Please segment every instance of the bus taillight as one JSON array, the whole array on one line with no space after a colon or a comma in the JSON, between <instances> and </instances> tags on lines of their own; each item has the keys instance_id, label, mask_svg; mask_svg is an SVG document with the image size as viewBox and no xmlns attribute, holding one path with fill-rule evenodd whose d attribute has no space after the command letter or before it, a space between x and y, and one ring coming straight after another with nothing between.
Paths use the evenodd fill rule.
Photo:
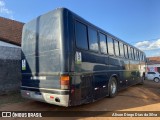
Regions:
<instances>
[{"instance_id":1,"label":"bus taillight","mask_svg":"<svg viewBox=\"0 0 160 120\"><path fill-rule=\"evenodd\" d=\"M70 79L70 77L66 75L64 75L60 77L60 81L61 89L69 89Z\"/></svg>"}]
</instances>

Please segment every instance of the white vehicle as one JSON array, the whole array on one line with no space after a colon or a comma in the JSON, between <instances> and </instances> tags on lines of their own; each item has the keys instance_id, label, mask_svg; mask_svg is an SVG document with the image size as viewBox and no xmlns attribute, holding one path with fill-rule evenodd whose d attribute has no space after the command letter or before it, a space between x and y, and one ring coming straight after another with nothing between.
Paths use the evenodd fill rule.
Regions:
<instances>
[{"instance_id":1,"label":"white vehicle","mask_svg":"<svg viewBox=\"0 0 160 120\"><path fill-rule=\"evenodd\" d=\"M147 75L146 76L148 80L153 80L158 83L160 80L160 73L158 72L147 72Z\"/></svg>"}]
</instances>

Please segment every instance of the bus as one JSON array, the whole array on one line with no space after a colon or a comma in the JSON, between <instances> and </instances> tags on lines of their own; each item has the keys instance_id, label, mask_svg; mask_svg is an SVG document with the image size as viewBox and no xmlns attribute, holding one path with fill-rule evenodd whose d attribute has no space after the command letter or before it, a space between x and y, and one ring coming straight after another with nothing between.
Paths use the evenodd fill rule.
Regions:
<instances>
[{"instance_id":1,"label":"bus","mask_svg":"<svg viewBox=\"0 0 160 120\"><path fill-rule=\"evenodd\" d=\"M66 8L58 8L32 20L24 25L22 35L22 53L21 58L22 72L22 76L21 93L22 97L52 104L66 107L79 105L88 103L93 102L105 97L112 97L116 96L117 92L123 89L136 84L143 84L145 77L145 73L146 57L144 52L120 39L113 35L94 25Z\"/></svg>"}]
</instances>

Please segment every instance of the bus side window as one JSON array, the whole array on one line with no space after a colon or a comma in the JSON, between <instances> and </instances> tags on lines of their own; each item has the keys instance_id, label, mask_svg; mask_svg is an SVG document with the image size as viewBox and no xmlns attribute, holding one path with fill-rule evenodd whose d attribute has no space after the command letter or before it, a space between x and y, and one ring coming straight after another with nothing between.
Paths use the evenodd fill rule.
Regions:
<instances>
[{"instance_id":1,"label":"bus side window","mask_svg":"<svg viewBox=\"0 0 160 120\"><path fill-rule=\"evenodd\" d=\"M83 24L77 21L76 20L75 27L75 31L76 41L76 45L79 49L80 48L88 50L87 34L87 29L86 25Z\"/></svg>"},{"instance_id":2,"label":"bus side window","mask_svg":"<svg viewBox=\"0 0 160 120\"><path fill-rule=\"evenodd\" d=\"M111 55L114 55L114 51L113 40L111 37L107 36L108 49L108 53Z\"/></svg>"},{"instance_id":3,"label":"bus side window","mask_svg":"<svg viewBox=\"0 0 160 120\"><path fill-rule=\"evenodd\" d=\"M137 49L137 60L141 60L139 58L139 51Z\"/></svg>"},{"instance_id":4,"label":"bus side window","mask_svg":"<svg viewBox=\"0 0 160 120\"><path fill-rule=\"evenodd\" d=\"M117 56L119 56L119 42L116 40L114 40L114 42L115 54Z\"/></svg>"},{"instance_id":5,"label":"bus side window","mask_svg":"<svg viewBox=\"0 0 160 120\"><path fill-rule=\"evenodd\" d=\"M134 60L139 60L139 55L138 50L135 49L135 53L136 59Z\"/></svg>"},{"instance_id":6,"label":"bus side window","mask_svg":"<svg viewBox=\"0 0 160 120\"><path fill-rule=\"evenodd\" d=\"M135 59L134 52L133 48L131 48L131 54L133 61Z\"/></svg>"},{"instance_id":7,"label":"bus side window","mask_svg":"<svg viewBox=\"0 0 160 120\"><path fill-rule=\"evenodd\" d=\"M125 58L128 58L128 54L127 45L124 45L124 52Z\"/></svg>"},{"instance_id":8,"label":"bus side window","mask_svg":"<svg viewBox=\"0 0 160 120\"><path fill-rule=\"evenodd\" d=\"M142 52L142 61L144 61L144 54Z\"/></svg>"},{"instance_id":9,"label":"bus side window","mask_svg":"<svg viewBox=\"0 0 160 120\"><path fill-rule=\"evenodd\" d=\"M142 52L142 57L141 58L143 62L144 60L144 54Z\"/></svg>"},{"instance_id":10,"label":"bus side window","mask_svg":"<svg viewBox=\"0 0 160 120\"><path fill-rule=\"evenodd\" d=\"M135 49L133 49L134 51L135 60L137 60L137 54Z\"/></svg>"},{"instance_id":11,"label":"bus side window","mask_svg":"<svg viewBox=\"0 0 160 120\"><path fill-rule=\"evenodd\" d=\"M104 34L100 33L99 32L100 44L101 53L103 53L107 54L107 45L106 42L107 44L106 37Z\"/></svg>"},{"instance_id":12,"label":"bus side window","mask_svg":"<svg viewBox=\"0 0 160 120\"><path fill-rule=\"evenodd\" d=\"M129 59L132 59L132 55L130 46L128 46L128 49Z\"/></svg>"},{"instance_id":13,"label":"bus side window","mask_svg":"<svg viewBox=\"0 0 160 120\"><path fill-rule=\"evenodd\" d=\"M98 51L99 50L98 47L98 40L97 31L89 27L88 28L88 33L89 45L89 49L94 51Z\"/></svg>"},{"instance_id":14,"label":"bus side window","mask_svg":"<svg viewBox=\"0 0 160 120\"><path fill-rule=\"evenodd\" d=\"M146 61L146 57L143 53L142 61Z\"/></svg>"},{"instance_id":15,"label":"bus side window","mask_svg":"<svg viewBox=\"0 0 160 120\"><path fill-rule=\"evenodd\" d=\"M141 61L143 61L143 53L141 53Z\"/></svg>"},{"instance_id":16,"label":"bus side window","mask_svg":"<svg viewBox=\"0 0 160 120\"><path fill-rule=\"evenodd\" d=\"M120 54L120 56L124 57L124 52L123 43L121 42L119 42Z\"/></svg>"},{"instance_id":17,"label":"bus side window","mask_svg":"<svg viewBox=\"0 0 160 120\"><path fill-rule=\"evenodd\" d=\"M143 53L139 52L139 60L142 61L142 54Z\"/></svg>"}]
</instances>

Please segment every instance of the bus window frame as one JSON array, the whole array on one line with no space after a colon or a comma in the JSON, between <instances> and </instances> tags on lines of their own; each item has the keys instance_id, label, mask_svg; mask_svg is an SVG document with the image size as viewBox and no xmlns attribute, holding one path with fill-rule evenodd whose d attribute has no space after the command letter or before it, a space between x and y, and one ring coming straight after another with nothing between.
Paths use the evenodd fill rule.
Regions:
<instances>
[{"instance_id":1,"label":"bus window frame","mask_svg":"<svg viewBox=\"0 0 160 120\"><path fill-rule=\"evenodd\" d=\"M122 41L120 41L112 36L95 28L95 27L87 23L83 22L80 20L74 19L74 31L75 45L77 49L83 50L95 53L104 55L115 56L121 58L129 59L130 60L141 61L145 61L145 58L144 53L133 47L129 45L128 45ZM87 47L88 47L87 49L83 48L77 46L76 31L76 22L77 22L85 26L87 31L86 30L87 34ZM98 47L98 51L90 49L89 44L89 28L95 30L97 34L97 41ZM105 53L101 51L100 40L100 34L104 35L106 39L106 45L107 53ZM108 38L109 36L112 40L113 46L113 54L110 54L109 51L108 42ZM119 42L118 43L119 55L116 55L115 48L115 41ZM123 50L123 57L121 54L120 44L122 44ZM131 53L131 59L128 52L128 51L129 48ZM123 46L126 46L127 52L127 58L126 56L125 47ZM137 51L138 53L138 59L137 56ZM142 55L140 56L140 53ZM141 57L142 57L143 58L139 58Z\"/></svg>"},{"instance_id":2,"label":"bus window frame","mask_svg":"<svg viewBox=\"0 0 160 120\"><path fill-rule=\"evenodd\" d=\"M119 44L119 40L113 39L114 43L114 50L115 56L120 57L120 51ZM115 44L115 40L118 44L118 56L116 53Z\"/></svg>"},{"instance_id":3,"label":"bus window frame","mask_svg":"<svg viewBox=\"0 0 160 120\"><path fill-rule=\"evenodd\" d=\"M114 38L112 36L108 35L107 36L107 47L108 45L108 38L109 36L112 40L113 46L113 54L110 54L109 51L109 46L108 49L108 55L112 56L116 56L115 55L114 42Z\"/></svg>"},{"instance_id":4,"label":"bus window frame","mask_svg":"<svg viewBox=\"0 0 160 120\"><path fill-rule=\"evenodd\" d=\"M88 29L87 25L83 22L80 21L76 19L74 21L74 33L75 45L77 49L88 51L89 49L88 35ZM86 26L86 31L87 29L86 33L87 31L87 44L88 48L87 49L83 48L77 46L77 41L76 37L77 39L76 34L76 22L80 22L78 23L82 24Z\"/></svg>"},{"instance_id":5,"label":"bus window frame","mask_svg":"<svg viewBox=\"0 0 160 120\"><path fill-rule=\"evenodd\" d=\"M140 60L139 55L139 50L137 50L137 60L139 61Z\"/></svg>"},{"instance_id":6,"label":"bus window frame","mask_svg":"<svg viewBox=\"0 0 160 120\"><path fill-rule=\"evenodd\" d=\"M135 60L134 49L133 47L130 47L131 51L132 60Z\"/></svg>"},{"instance_id":7,"label":"bus window frame","mask_svg":"<svg viewBox=\"0 0 160 120\"><path fill-rule=\"evenodd\" d=\"M119 41L119 52L120 52L120 56L121 58L125 58L125 56L124 56L124 48L123 45L125 44L122 41ZM123 49L122 52L121 52L121 47ZM123 52L123 53L122 52ZM122 54L121 53L122 53Z\"/></svg>"},{"instance_id":8,"label":"bus window frame","mask_svg":"<svg viewBox=\"0 0 160 120\"><path fill-rule=\"evenodd\" d=\"M100 48L99 50L101 54L108 55L109 55L108 50L107 37L108 36L104 33L100 31L98 31L99 44L99 48ZM102 52L101 50L100 38L100 34L104 35L105 37L106 42L105 40L106 45L106 51L107 53Z\"/></svg>"},{"instance_id":9,"label":"bus window frame","mask_svg":"<svg viewBox=\"0 0 160 120\"><path fill-rule=\"evenodd\" d=\"M132 59L131 46L129 44L127 50L128 48L128 56L129 58L127 59L131 60L132 60Z\"/></svg>"},{"instance_id":10,"label":"bus window frame","mask_svg":"<svg viewBox=\"0 0 160 120\"><path fill-rule=\"evenodd\" d=\"M123 47L124 47L124 58L129 59L129 54L128 54L128 45L125 44L123 44ZM125 51L127 51L127 53ZM125 50L126 49L126 50ZM127 56L126 56L127 55Z\"/></svg>"},{"instance_id":11,"label":"bus window frame","mask_svg":"<svg viewBox=\"0 0 160 120\"><path fill-rule=\"evenodd\" d=\"M88 38L87 36L88 46L88 51L90 51L96 53L100 53L99 42L98 30L95 28L89 25L87 25L87 34ZM97 35L97 39L98 49L97 51L95 50L90 49L89 36L89 28L95 30Z\"/></svg>"}]
</instances>

